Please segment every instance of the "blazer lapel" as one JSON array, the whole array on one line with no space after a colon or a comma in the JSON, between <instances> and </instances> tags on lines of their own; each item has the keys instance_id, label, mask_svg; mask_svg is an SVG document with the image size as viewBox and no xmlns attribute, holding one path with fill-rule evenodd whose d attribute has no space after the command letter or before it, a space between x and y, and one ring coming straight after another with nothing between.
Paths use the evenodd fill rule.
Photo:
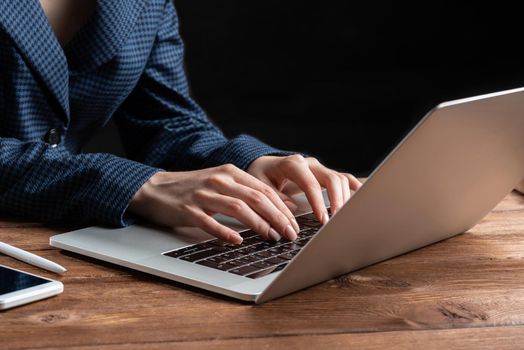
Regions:
<instances>
[{"instance_id":1,"label":"blazer lapel","mask_svg":"<svg viewBox=\"0 0 524 350\"><path fill-rule=\"evenodd\" d=\"M68 72L67 61L64 52L47 20L38 0L0 0L0 27L11 37L28 64L36 73L47 87L58 104L62 112L62 116L69 120Z\"/></svg>"},{"instance_id":2,"label":"blazer lapel","mask_svg":"<svg viewBox=\"0 0 524 350\"><path fill-rule=\"evenodd\" d=\"M143 8L147 0L98 0L94 13L90 18L87 24L80 30L66 47L66 52L70 70L74 73L86 72L100 66L108 61L116 55L118 51L125 43L127 38L132 31Z\"/></svg>"},{"instance_id":3,"label":"blazer lapel","mask_svg":"<svg viewBox=\"0 0 524 350\"><path fill-rule=\"evenodd\" d=\"M70 113L69 106L69 75L81 73L90 71L110 60L124 44L129 34L133 29L147 0L98 0L95 11L85 26L80 30L63 51L40 5L38 0L0 0L0 27L9 35L24 57L27 63L38 75L54 97L68 122Z\"/></svg>"}]
</instances>

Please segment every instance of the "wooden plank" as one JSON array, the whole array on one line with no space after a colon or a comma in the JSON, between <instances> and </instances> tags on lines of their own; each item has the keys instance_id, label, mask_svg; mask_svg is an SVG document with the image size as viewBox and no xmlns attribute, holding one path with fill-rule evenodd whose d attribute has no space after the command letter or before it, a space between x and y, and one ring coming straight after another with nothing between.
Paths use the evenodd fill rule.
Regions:
<instances>
[{"instance_id":1,"label":"wooden plank","mask_svg":"<svg viewBox=\"0 0 524 350\"><path fill-rule=\"evenodd\" d=\"M321 338L336 345L343 333L389 332L380 334L380 338L396 333L425 334L406 331L454 329L458 331L467 328L523 325L524 319L524 206L521 196L510 195L480 224L468 233L370 267L261 306L240 303L134 271L53 249L45 250L44 241L56 231L45 227L0 227L0 241L7 237L29 248L34 237L38 237L39 254L65 265L69 270L61 279L65 284L65 293L54 298L0 313L0 331L10 337L1 337L0 344L5 348L49 347L84 346L118 344L166 344L182 342L200 345L216 338L217 347L235 345L237 340L249 345L253 337L255 344L263 344L269 337L276 336L280 339L290 339L287 343L291 348ZM57 276L1 256L0 263L52 277ZM32 239L27 232L21 229L34 229Z\"/></svg>"},{"instance_id":2,"label":"wooden plank","mask_svg":"<svg viewBox=\"0 0 524 350\"><path fill-rule=\"evenodd\" d=\"M71 226L58 226L44 225L36 223L16 221L11 222L4 218L5 219L0 218L0 241L13 245L25 250L35 251L40 250L54 249L49 244L49 238L53 235L73 230L75 228Z\"/></svg>"},{"instance_id":3,"label":"wooden plank","mask_svg":"<svg viewBox=\"0 0 524 350\"><path fill-rule=\"evenodd\" d=\"M41 345L54 347L65 346L71 342L78 344L169 341L245 337L267 337L273 335L314 334L328 334L334 332L363 332L486 326L522 324L524 315L524 291L522 285L523 267L503 260L478 260L476 269L447 262L443 258L440 264L434 265L428 262L410 266L380 264L261 306L246 305L188 289L159 279L151 279L146 275L103 275L101 270L93 277L86 274L81 277L65 277L66 289L64 294L54 299L10 311L9 318L0 318L0 328L13 336L8 340L10 348L31 346L37 338Z\"/></svg>"},{"instance_id":4,"label":"wooden plank","mask_svg":"<svg viewBox=\"0 0 524 350\"><path fill-rule=\"evenodd\" d=\"M74 350L82 350L97 349L101 350L128 349L134 349L138 348L151 350L168 349L193 349L197 350L207 348L216 350L247 349L328 349L332 350L343 349L360 349L377 350L381 349L400 350L438 350L445 349L464 350L468 349L487 350L512 350L521 348L524 343L524 327L497 327L424 331L382 332L317 335L305 335L259 338L214 339L200 341L180 342L172 342L113 344L108 344L92 346L75 346L69 349Z\"/></svg>"}]
</instances>

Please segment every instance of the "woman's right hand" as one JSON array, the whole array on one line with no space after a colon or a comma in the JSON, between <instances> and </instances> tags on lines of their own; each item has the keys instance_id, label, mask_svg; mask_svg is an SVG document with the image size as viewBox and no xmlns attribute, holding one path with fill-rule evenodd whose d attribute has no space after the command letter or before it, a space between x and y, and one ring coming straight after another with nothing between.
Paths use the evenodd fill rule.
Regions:
<instances>
[{"instance_id":1,"label":"woman's right hand","mask_svg":"<svg viewBox=\"0 0 524 350\"><path fill-rule=\"evenodd\" d=\"M299 227L290 209L283 201L292 203L291 199L282 193L278 193L271 187L244 171L230 164L195 171L181 172L159 172L152 176L137 192L132 199L129 206L130 211L157 224L173 228L185 226L199 227L208 233L230 243L237 244L242 243L242 238L238 233L215 220L212 215L216 213L224 214L235 218L256 232L265 239L278 240L282 236L290 240L296 239Z\"/></svg>"}]
</instances>

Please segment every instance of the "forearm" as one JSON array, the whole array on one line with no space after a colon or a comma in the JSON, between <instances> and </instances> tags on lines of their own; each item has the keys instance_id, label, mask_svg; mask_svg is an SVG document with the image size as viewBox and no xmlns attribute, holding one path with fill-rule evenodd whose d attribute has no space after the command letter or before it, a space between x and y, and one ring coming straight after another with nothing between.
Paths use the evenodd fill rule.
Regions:
<instances>
[{"instance_id":1,"label":"forearm","mask_svg":"<svg viewBox=\"0 0 524 350\"><path fill-rule=\"evenodd\" d=\"M121 226L126 224L126 208L133 195L158 169L107 154L70 154L64 147L53 148L43 142L24 142L14 139L0 138L0 210L2 214L21 216L43 221L52 222L84 224L101 223Z\"/></svg>"}]
</instances>

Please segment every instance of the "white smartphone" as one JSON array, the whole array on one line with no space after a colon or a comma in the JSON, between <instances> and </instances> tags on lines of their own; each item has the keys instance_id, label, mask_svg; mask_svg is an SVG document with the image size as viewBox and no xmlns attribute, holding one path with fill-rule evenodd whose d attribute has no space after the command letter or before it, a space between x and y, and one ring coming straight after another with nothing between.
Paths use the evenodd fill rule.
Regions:
<instances>
[{"instance_id":1,"label":"white smartphone","mask_svg":"<svg viewBox=\"0 0 524 350\"><path fill-rule=\"evenodd\" d=\"M0 266L0 310L10 308L35 301L53 296L59 294L63 291L63 283L53 280L1 265Z\"/></svg>"}]
</instances>

